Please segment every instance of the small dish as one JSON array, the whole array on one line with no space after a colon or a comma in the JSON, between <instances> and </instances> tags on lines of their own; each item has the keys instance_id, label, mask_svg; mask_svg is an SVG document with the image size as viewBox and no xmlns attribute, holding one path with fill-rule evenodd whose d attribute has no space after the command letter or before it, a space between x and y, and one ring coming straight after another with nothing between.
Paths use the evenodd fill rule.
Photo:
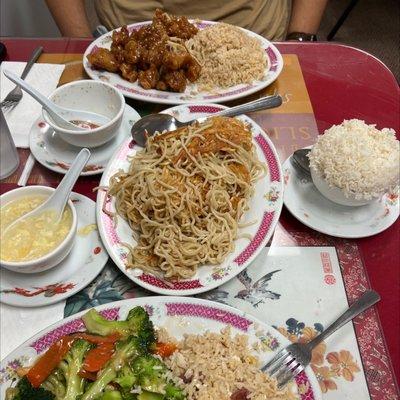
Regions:
<instances>
[{"instance_id":1,"label":"small dish","mask_svg":"<svg viewBox=\"0 0 400 400\"><path fill-rule=\"evenodd\" d=\"M77 216L75 208L71 200L67 203L72 213L72 223L69 232L62 242L54 249L50 252L39 258L27 261L15 262L1 260L1 266L9 270L16 272L30 274L42 272L54 267L58 264L68 255L71 250L75 240L77 227ZM49 196L56 189L44 186L26 186L24 187L18 188L5 193L0 197L1 206L4 206L9 203L18 199L28 196L36 195Z\"/></svg>"},{"instance_id":2,"label":"small dish","mask_svg":"<svg viewBox=\"0 0 400 400\"><path fill-rule=\"evenodd\" d=\"M60 136L64 141L75 146L82 147L98 147L110 141L117 133L118 129L121 125L124 111L125 99L119 90L107 83L99 81L87 80L79 80L63 85L56 89L49 97L56 104L63 107L94 112L107 117L110 121L106 124L93 129L81 131L76 131L59 127L51 118L45 110L42 111L43 118Z\"/></svg>"},{"instance_id":3,"label":"small dish","mask_svg":"<svg viewBox=\"0 0 400 400\"><path fill-rule=\"evenodd\" d=\"M31 152L37 161L45 167L58 173L65 174L79 151L77 147L69 144L62 140L59 134L52 129L41 117L32 124L30 135L30 148ZM126 138L130 136L130 131L133 124L140 119L140 115L131 107L125 104L125 111L122 119L122 123L115 136L109 142L104 145L91 149L91 157L80 176L101 174L106 166L109 160L114 152Z\"/></svg>"},{"instance_id":4,"label":"small dish","mask_svg":"<svg viewBox=\"0 0 400 400\"><path fill-rule=\"evenodd\" d=\"M72 192L70 197L77 213L77 231L76 238L70 253L58 266L47 271L34 274L22 274L4 269L0 269L0 302L13 306L22 307L34 307L50 305L65 299L75 294L91 283L96 276L101 272L108 260L108 255L101 241L96 225L95 202L83 195Z\"/></svg>"},{"instance_id":5,"label":"small dish","mask_svg":"<svg viewBox=\"0 0 400 400\"><path fill-rule=\"evenodd\" d=\"M337 187L330 187L323 177L317 172L312 168L310 168L311 176L313 182L315 186L321 194L331 201L340 205L346 206L350 206L354 207L366 205L371 203L377 201L377 198L373 198L369 200L363 199L356 199L354 195L346 197L341 189Z\"/></svg>"},{"instance_id":6,"label":"small dish","mask_svg":"<svg viewBox=\"0 0 400 400\"><path fill-rule=\"evenodd\" d=\"M314 184L310 176L300 173L292 164L290 156L282 165L284 184L284 204L293 216L305 225L319 232L329 235L342 238L360 238L372 236L381 232L388 228L397 220L400 211L399 196L397 193L387 193L380 198L366 205L358 207L346 206L335 203L329 200L321 194Z\"/></svg>"}]
</instances>

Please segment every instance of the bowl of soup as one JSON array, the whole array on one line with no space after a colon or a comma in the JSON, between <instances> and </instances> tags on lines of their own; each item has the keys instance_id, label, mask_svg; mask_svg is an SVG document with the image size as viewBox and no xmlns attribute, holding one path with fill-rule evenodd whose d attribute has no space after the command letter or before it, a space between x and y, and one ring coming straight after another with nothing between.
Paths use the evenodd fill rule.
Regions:
<instances>
[{"instance_id":1,"label":"bowl of soup","mask_svg":"<svg viewBox=\"0 0 400 400\"><path fill-rule=\"evenodd\" d=\"M57 105L71 109L93 112L105 116L109 121L103 125L97 125L93 121L71 120L70 122L86 130L72 130L59 127L52 119L47 112L43 109L42 113L45 120L65 142L78 147L98 147L110 141L116 134L121 125L125 106L125 99L119 90L106 82L89 80L81 80L65 84L56 89L49 97Z\"/></svg>"},{"instance_id":2,"label":"bowl of soup","mask_svg":"<svg viewBox=\"0 0 400 400\"><path fill-rule=\"evenodd\" d=\"M35 273L45 271L59 264L69 253L73 246L76 235L77 225L77 214L73 202L69 200L59 221L55 220L55 211L51 210L45 211L36 216L28 217L11 226L13 222L38 207L45 202L55 189L43 186L26 186L7 192L0 196L0 263L2 267L19 273Z\"/></svg>"}]
</instances>

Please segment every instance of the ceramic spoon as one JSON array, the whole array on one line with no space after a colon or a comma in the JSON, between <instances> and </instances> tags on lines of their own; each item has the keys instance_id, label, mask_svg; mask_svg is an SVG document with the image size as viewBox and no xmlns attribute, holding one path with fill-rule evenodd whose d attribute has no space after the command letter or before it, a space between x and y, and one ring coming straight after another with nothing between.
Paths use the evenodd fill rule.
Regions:
<instances>
[{"instance_id":1,"label":"ceramic spoon","mask_svg":"<svg viewBox=\"0 0 400 400\"><path fill-rule=\"evenodd\" d=\"M87 128L83 128L69 121L80 121L93 123L100 126L104 125L110 121L110 119L102 115L91 112L71 109L62 107L56 104L40 93L30 85L8 70L4 70L3 72L6 77L21 87L26 92L42 105L43 107L58 126L65 129L80 131L87 130Z\"/></svg>"},{"instance_id":2,"label":"ceramic spoon","mask_svg":"<svg viewBox=\"0 0 400 400\"><path fill-rule=\"evenodd\" d=\"M45 202L35 209L19 218L11 224L3 231L2 236L4 236L10 228L21 222L27 218L30 218L49 210L55 211L54 222L56 225L61 218L65 207L68 201L71 192L82 170L90 158L91 153L87 148L83 148L78 154L68 171L56 189L52 194Z\"/></svg>"}]
</instances>

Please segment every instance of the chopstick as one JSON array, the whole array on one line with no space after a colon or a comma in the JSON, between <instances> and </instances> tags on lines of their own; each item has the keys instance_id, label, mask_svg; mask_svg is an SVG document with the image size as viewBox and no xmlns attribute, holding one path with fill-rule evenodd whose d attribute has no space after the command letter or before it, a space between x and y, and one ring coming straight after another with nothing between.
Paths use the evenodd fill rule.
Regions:
<instances>
[{"instance_id":1,"label":"chopstick","mask_svg":"<svg viewBox=\"0 0 400 400\"><path fill-rule=\"evenodd\" d=\"M35 162L35 160L31 153L27 160L24 168L21 174L17 184L19 186L25 186L29 178Z\"/></svg>"}]
</instances>

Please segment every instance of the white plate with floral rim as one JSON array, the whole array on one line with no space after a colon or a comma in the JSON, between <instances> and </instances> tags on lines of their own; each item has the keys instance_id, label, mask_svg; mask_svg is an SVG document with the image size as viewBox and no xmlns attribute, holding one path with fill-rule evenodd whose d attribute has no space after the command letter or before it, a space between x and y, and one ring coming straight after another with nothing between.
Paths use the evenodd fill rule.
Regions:
<instances>
[{"instance_id":1,"label":"white plate with floral rim","mask_svg":"<svg viewBox=\"0 0 400 400\"><path fill-rule=\"evenodd\" d=\"M13 272L1 267L0 274L0 302L13 306L34 307L52 304L67 298L84 288L100 273L108 260L108 256L102 244L96 225L95 203L87 197L77 193L72 193L71 198L77 211L78 225L77 235L72 249L68 256L59 264L50 270L41 273L31 274L24 274Z\"/></svg>"},{"instance_id":2,"label":"white plate with floral rim","mask_svg":"<svg viewBox=\"0 0 400 400\"><path fill-rule=\"evenodd\" d=\"M259 159L267 165L267 174L255 184L255 192L249 203L249 209L242 217L242 223L253 222L249 226L240 229L238 233L251 238L251 240L242 238L235 241L235 250L227 256L223 263L216 266L206 265L199 267L195 276L189 279L172 282L161 279L153 275L137 269L126 269L126 263L128 250L123 243L127 243L134 247L136 243L132 236L132 231L127 222L118 215L114 218L110 217L110 213L115 213L114 200L108 196L105 190L99 190L97 200L97 218L100 234L107 250L113 260L125 275L142 287L157 293L171 295L191 295L204 292L212 289L231 279L247 267L267 243L273 233L281 212L283 200L283 186L281 169L277 153L273 144L265 132L250 118L243 116L239 118L251 125L255 148ZM130 163L128 158L134 155L140 148L131 140L126 140L111 159L100 181L100 187L107 187L112 176L121 169L128 170ZM173 115L182 121L203 117L219 111L228 107L220 105L198 104L200 105L182 105L168 109L162 112Z\"/></svg>"},{"instance_id":3,"label":"white plate with floral rim","mask_svg":"<svg viewBox=\"0 0 400 400\"><path fill-rule=\"evenodd\" d=\"M30 150L37 161L45 167L58 173L65 174L81 148L72 145L66 142L41 118L35 121L31 128L30 135ZM116 135L112 140L101 146L90 149L91 155L88 162L80 176L101 174L103 172L110 158L114 152L130 134L131 128L134 123L142 117L129 105L125 105L125 111L121 125Z\"/></svg>"},{"instance_id":4,"label":"white plate with floral rim","mask_svg":"<svg viewBox=\"0 0 400 400\"><path fill-rule=\"evenodd\" d=\"M174 338L181 339L186 334L201 334L207 331L216 333L230 325L232 335L239 334L248 336L249 347L256 347L260 349L256 354L262 363L266 363L283 347L290 344L289 340L272 327L251 316L232 307L210 301L193 298L181 297L166 297L159 296L125 300L94 307L105 317L109 319L124 319L131 308L138 306L143 306L149 314L156 327L164 327ZM0 372L1 393L3 398L6 390L17 376L15 370L21 366L31 365L37 356L43 353L53 343L64 335L84 330L84 326L81 316L86 312L84 311L63 320L42 331L23 344L6 357L1 363ZM299 393L299 400L321 400L321 394L317 379L311 368L307 367L304 372L297 376L293 391Z\"/></svg>"},{"instance_id":5,"label":"white plate with floral rim","mask_svg":"<svg viewBox=\"0 0 400 400\"><path fill-rule=\"evenodd\" d=\"M283 164L284 184L285 188L284 199L284 204L294 217L307 226L319 232L336 237L345 238L360 238L372 236L385 230L391 226L398 218L400 209L398 193L389 193L384 195L378 200L372 203L358 207L343 206L332 202L323 196L318 190L313 183L311 177L299 172L292 164L290 156Z\"/></svg>"},{"instance_id":6,"label":"white plate with floral rim","mask_svg":"<svg viewBox=\"0 0 400 400\"><path fill-rule=\"evenodd\" d=\"M83 65L86 72L92 79L105 81L116 87L127 97L147 102L166 104L207 103L216 103L225 102L244 97L256 92L266 87L276 80L283 68L283 60L279 51L271 42L259 35L246 29L240 28L248 35L259 40L262 48L265 52L267 60L267 66L262 80L253 82L249 84L242 84L227 88L215 90L211 92L199 92L196 88L196 84L189 84L184 93L178 93L155 90L156 89L147 90L143 88L136 82L132 83L124 79L118 74L96 69L92 67L86 56L99 47L110 48L112 41L111 37L112 31L105 34L93 41L86 50L83 57ZM191 22L201 30L216 24L218 22L204 21L197 21L191 20ZM144 22L128 25L128 31L136 30L151 23L151 21Z\"/></svg>"}]
</instances>

